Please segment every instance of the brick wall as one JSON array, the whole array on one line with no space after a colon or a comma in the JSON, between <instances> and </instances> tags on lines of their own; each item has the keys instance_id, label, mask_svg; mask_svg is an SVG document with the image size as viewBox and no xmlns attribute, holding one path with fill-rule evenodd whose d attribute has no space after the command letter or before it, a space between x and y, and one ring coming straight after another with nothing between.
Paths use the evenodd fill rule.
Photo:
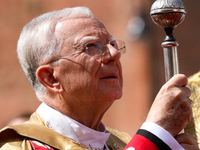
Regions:
<instances>
[{"instance_id":1,"label":"brick wall","mask_svg":"<svg viewBox=\"0 0 200 150\"><path fill-rule=\"evenodd\" d=\"M133 1L129 0L124 1L118 0L105 0L97 1L79 0L75 1L71 0L61 0L57 1L53 0L2 0L0 7L0 84L0 128L4 126L7 121L12 117L17 114L29 111L32 112L37 108L40 103L37 99L33 90L22 71L18 62L16 52L16 46L19 35L23 26L33 18L41 14L49 11L61 9L66 7L81 6L86 6L90 8L96 17L100 19L105 25L110 33L120 39L123 39L127 44L127 54L122 56L121 60L123 68L124 78L124 96L119 100L117 100L106 114L103 120L104 123L109 126L127 132L131 135L133 135L145 119L146 115L155 95L164 81L164 75L162 49L160 46L165 36L164 31L153 23L149 15L150 7L153 1L137 0ZM179 47L180 51L180 67L182 72L189 76L190 75L199 70L198 63L199 50L198 33L198 20L199 15L198 10L198 5L186 2L186 9L188 5L188 14L183 24L175 30L175 36L180 45ZM130 31L127 32L127 25L130 19L135 16L142 16L146 23L146 27L141 36L137 40L132 34L132 38L130 35ZM199 4L200 2L194 2Z\"/></svg>"}]
</instances>

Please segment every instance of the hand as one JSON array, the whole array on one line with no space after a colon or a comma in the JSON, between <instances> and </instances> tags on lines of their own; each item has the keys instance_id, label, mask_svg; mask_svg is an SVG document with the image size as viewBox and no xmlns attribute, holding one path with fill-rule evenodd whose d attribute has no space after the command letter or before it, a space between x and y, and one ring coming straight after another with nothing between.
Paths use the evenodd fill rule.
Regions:
<instances>
[{"instance_id":1,"label":"hand","mask_svg":"<svg viewBox=\"0 0 200 150\"><path fill-rule=\"evenodd\" d=\"M190 104L191 103L189 97L191 94L191 90L190 92L189 88L185 87L187 85L188 81L186 76L179 74L180 75L176 75L169 80L161 89L155 99L149 113L146 121L153 122L159 125L169 132L174 138L187 124L191 120L192 114L192 110Z\"/></svg>"},{"instance_id":2,"label":"hand","mask_svg":"<svg viewBox=\"0 0 200 150\"><path fill-rule=\"evenodd\" d=\"M190 134L186 133L181 133L183 134L180 134L176 136L175 137L175 138L182 147L186 150L199 150L197 142L196 142Z\"/></svg>"}]
</instances>

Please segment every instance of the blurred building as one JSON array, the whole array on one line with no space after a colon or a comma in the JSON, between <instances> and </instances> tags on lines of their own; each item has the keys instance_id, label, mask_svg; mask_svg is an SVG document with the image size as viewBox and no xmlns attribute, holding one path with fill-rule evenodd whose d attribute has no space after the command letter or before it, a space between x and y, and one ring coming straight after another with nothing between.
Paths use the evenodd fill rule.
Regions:
<instances>
[{"instance_id":1,"label":"blurred building","mask_svg":"<svg viewBox=\"0 0 200 150\"><path fill-rule=\"evenodd\" d=\"M90 8L95 16L104 23L111 35L112 35L127 42L127 53L121 57L124 77L124 96L114 104L106 114L103 121L106 125L128 133L132 136L145 120L146 116L156 94L165 81L164 74L163 57L161 44L165 37L164 30L153 23L149 15L151 6L154 0L128 0L124 1L120 0L75 0L61 0L57 1L53 0L1 0L0 11L0 97L0 127L17 113L34 111L40 103L37 99L31 86L25 76L18 62L16 51L17 40L24 25L37 16L46 12L61 9L66 7L81 6L86 6ZM198 8L200 1L190 2L192 1L183 1L187 9L187 13L185 21L175 29L174 35L180 45L178 48L179 52L180 72L189 76L200 70L198 65L200 53L198 50L200 46L200 42L198 42L200 30L198 26L200 14Z\"/></svg>"}]
</instances>

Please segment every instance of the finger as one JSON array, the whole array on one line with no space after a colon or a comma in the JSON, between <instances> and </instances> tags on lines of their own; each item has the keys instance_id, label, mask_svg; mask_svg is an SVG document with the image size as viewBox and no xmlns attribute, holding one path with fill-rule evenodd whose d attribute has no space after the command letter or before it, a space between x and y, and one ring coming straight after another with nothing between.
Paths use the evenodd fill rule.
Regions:
<instances>
[{"instance_id":1,"label":"finger","mask_svg":"<svg viewBox=\"0 0 200 150\"><path fill-rule=\"evenodd\" d=\"M186 96L188 99L191 95L191 90L187 87L179 87L185 97Z\"/></svg>"},{"instance_id":2,"label":"finger","mask_svg":"<svg viewBox=\"0 0 200 150\"><path fill-rule=\"evenodd\" d=\"M183 87L187 85L188 81L187 77L185 75L181 74L176 74L178 75L174 75L168 82L168 84L171 84L172 86Z\"/></svg>"},{"instance_id":3,"label":"finger","mask_svg":"<svg viewBox=\"0 0 200 150\"><path fill-rule=\"evenodd\" d=\"M192 101L194 100L189 99L190 101L190 106L192 107L194 102Z\"/></svg>"},{"instance_id":4,"label":"finger","mask_svg":"<svg viewBox=\"0 0 200 150\"><path fill-rule=\"evenodd\" d=\"M191 90L187 87L173 87L172 90L175 96L176 95L181 97L179 98L185 98L183 97L189 98L191 95Z\"/></svg>"},{"instance_id":5,"label":"finger","mask_svg":"<svg viewBox=\"0 0 200 150\"><path fill-rule=\"evenodd\" d=\"M194 145L184 144L180 144L184 149L185 150L199 150L198 145Z\"/></svg>"},{"instance_id":6,"label":"finger","mask_svg":"<svg viewBox=\"0 0 200 150\"><path fill-rule=\"evenodd\" d=\"M184 133L180 134L176 136L175 135L175 139L179 142L177 143L183 144L196 145L197 143L191 135L187 133Z\"/></svg>"}]
</instances>

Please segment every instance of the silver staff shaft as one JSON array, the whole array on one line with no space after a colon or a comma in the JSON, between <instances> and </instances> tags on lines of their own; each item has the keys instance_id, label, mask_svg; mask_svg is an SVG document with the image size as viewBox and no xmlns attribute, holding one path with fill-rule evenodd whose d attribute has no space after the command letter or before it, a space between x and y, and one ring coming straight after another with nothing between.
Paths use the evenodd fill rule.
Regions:
<instances>
[{"instance_id":1,"label":"silver staff shaft","mask_svg":"<svg viewBox=\"0 0 200 150\"><path fill-rule=\"evenodd\" d=\"M162 45L163 49L164 61L165 74L165 78L166 82L172 77L176 74L179 74L179 70L178 55L177 49L178 43L175 41L171 41L173 42L163 42Z\"/></svg>"},{"instance_id":2,"label":"silver staff shaft","mask_svg":"<svg viewBox=\"0 0 200 150\"><path fill-rule=\"evenodd\" d=\"M165 78L166 82L176 74L179 74L179 70L178 55L177 49L178 43L175 41L172 41L168 42L164 42L162 43L164 59L165 76ZM183 130L179 133L184 133L184 128Z\"/></svg>"}]
</instances>

